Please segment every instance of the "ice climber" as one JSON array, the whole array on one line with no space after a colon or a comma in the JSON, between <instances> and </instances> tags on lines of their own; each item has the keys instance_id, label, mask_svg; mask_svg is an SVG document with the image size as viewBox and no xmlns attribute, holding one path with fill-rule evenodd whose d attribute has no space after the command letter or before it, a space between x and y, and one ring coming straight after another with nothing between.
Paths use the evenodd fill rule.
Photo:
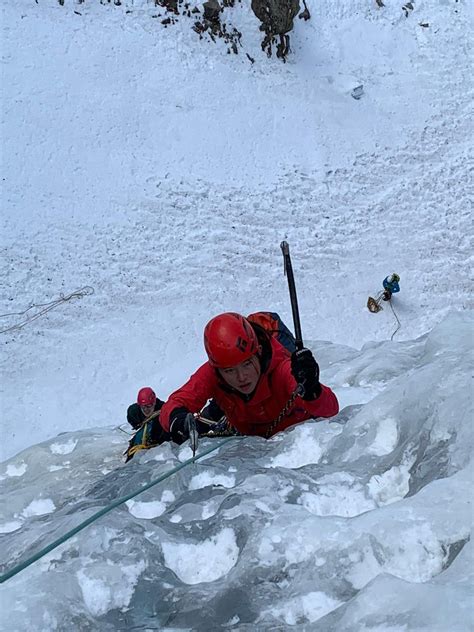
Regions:
<instances>
[{"instance_id":1,"label":"ice climber","mask_svg":"<svg viewBox=\"0 0 474 632\"><path fill-rule=\"evenodd\" d=\"M169 432L165 431L159 421L160 412L164 402L158 398L150 387L144 387L139 390L136 403L130 405L127 411L127 421L136 431L132 437L125 453L128 462L138 451L156 446L173 440ZM197 429L199 433L207 432L210 426L222 419L223 413L212 399L201 413L206 422L197 422ZM177 442L182 443L185 439L178 435Z\"/></svg>"},{"instance_id":2,"label":"ice climber","mask_svg":"<svg viewBox=\"0 0 474 632\"><path fill-rule=\"evenodd\" d=\"M155 392L149 387L144 387L139 390L136 403L130 405L127 410L127 421L135 430L141 427L144 421L156 418L164 403L163 401L156 397Z\"/></svg>"},{"instance_id":3,"label":"ice climber","mask_svg":"<svg viewBox=\"0 0 474 632\"><path fill-rule=\"evenodd\" d=\"M210 320L204 331L204 345L209 359L190 378L184 385L173 393L162 407L160 415L160 423L164 431L170 433L173 440L180 443L187 438L187 414L199 412L209 399L213 399L226 416L229 425L243 435L256 435L267 438L288 427L315 417L330 417L336 415L339 409L337 398L331 389L319 382L319 367L311 351L307 347L291 353L262 327L239 314L228 312L219 315ZM288 410L284 411L298 383L304 385L304 394L294 398Z\"/></svg>"}]
</instances>

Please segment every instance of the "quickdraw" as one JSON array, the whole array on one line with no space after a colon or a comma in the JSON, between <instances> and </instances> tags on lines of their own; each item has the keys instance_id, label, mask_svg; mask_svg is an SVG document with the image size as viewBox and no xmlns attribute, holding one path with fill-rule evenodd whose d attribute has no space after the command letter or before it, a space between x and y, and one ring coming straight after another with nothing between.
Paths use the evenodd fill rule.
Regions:
<instances>
[{"instance_id":1,"label":"quickdraw","mask_svg":"<svg viewBox=\"0 0 474 632\"><path fill-rule=\"evenodd\" d=\"M220 437L241 436L239 432L230 424L225 416L216 422L208 419L204 417L198 413L196 417L199 421L211 427L207 432L200 434L200 437L206 437L213 438Z\"/></svg>"}]
</instances>

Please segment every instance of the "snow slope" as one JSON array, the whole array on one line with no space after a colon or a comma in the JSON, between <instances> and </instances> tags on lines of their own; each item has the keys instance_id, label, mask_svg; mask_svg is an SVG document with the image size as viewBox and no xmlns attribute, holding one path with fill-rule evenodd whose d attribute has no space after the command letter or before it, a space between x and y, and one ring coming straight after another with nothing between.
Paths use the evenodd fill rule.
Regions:
<instances>
[{"instance_id":1,"label":"snow slope","mask_svg":"<svg viewBox=\"0 0 474 632\"><path fill-rule=\"evenodd\" d=\"M382 9L365 2L309 4L311 21L296 20L292 54L287 65L260 52L258 24L244 3L225 11L243 34L241 55L227 55L224 44L200 41L186 17L165 29L153 15L164 11L147 2L125 3L119 7L95 3L4 2L3 81L8 88L3 100L4 180L2 313L18 312L89 285L95 295L63 306L18 332L4 334L2 410L9 428L19 412L35 402L26 433L14 423L13 437L3 449L4 458L31 443L61 431L118 423L139 386L149 382L165 398L204 358L200 336L206 320L221 310L275 309L291 324L291 314L278 243L287 238L292 251L305 337L340 342L360 348L366 341L388 340L397 326L390 309L374 316L365 309L366 297L379 291L383 277L395 270L401 275L402 292L395 303L402 326L396 339L411 339L427 331L450 310L469 306L471 249L470 196L472 192L469 113L472 91L468 61L471 6L460 2L422 2L407 16L394 2ZM362 83L366 94L358 102L350 96L351 88ZM1 320L6 327L22 320L15 316Z\"/></svg>"}]
</instances>

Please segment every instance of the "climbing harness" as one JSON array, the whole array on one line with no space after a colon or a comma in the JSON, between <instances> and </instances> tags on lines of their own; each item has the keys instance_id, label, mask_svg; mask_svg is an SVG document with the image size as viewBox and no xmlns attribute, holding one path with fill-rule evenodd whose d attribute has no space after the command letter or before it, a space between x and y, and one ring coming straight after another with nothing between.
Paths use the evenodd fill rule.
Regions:
<instances>
[{"instance_id":1,"label":"climbing harness","mask_svg":"<svg viewBox=\"0 0 474 632\"><path fill-rule=\"evenodd\" d=\"M4 318L14 316L26 316L24 320L9 327L0 330L0 334L6 333L12 331L20 330L26 325L36 320L48 312L59 306L60 304L65 303L75 298L81 298L94 294L94 288L90 286L86 286L67 295L60 294L60 298L45 304L36 304L32 303L26 310L16 313L1 314L0 318ZM40 310L33 314L26 315L34 308L41 308Z\"/></svg>"},{"instance_id":2,"label":"climbing harness","mask_svg":"<svg viewBox=\"0 0 474 632\"><path fill-rule=\"evenodd\" d=\"M243 436L230 424L224 415L218 422L214 422L205 418L198 413L193 416L198 420L210 426L210 430L205 433L199 434L199 438L211 438L222 437ZM276 419L269 425L265 434L265 438L269 438L284 418L291 410L297 397L304 395L304 388L302 384L298 384L292 393Z\"/></svg>"},{"instance_id":3,"label":"climbing harness","mask_svg":"<svg viewBox=\"0 0 474 632\"><path fill-rule=\"evenodd\" d=\"M382 301L388 302L390 306L397 323L397 327L391 336L391 341L402 325L394 309L392 302L391 303L392 294L400 292L399 282L400 280L399 274L393 273L383 280L383 290L374 297L370 296L367 301L367 307L371 313L377 313L383 309Z\"/></svg>"},{"instance_id":4,"label":"climbing harness","mask_svg":"<svg viewBox=\"0 0 474 632\"><path fill-rule=\"evenodd\" d=\"M145 449L149 449L158 444L151 443L150 438L151 425L147 419L141 426L137 431L132 437L126 450L123 454L126 457L125 462L126 463L139 451Z\"/></svg>"},{"instance_id":5,"label":"climbing harness","mask_svg":"<svg viewBox=\"0 0 474 632\"><path fill-rule=\"evenodd\" d=\"M149 449L159 444L151 441L152 421L159 416L160 411L156 411L143 421L139 428L134 432L127 448L123 454L126 457L125 462L126 463L139 451L145 449Z\"/></svg>"},{"instance_id":6,"label":"climbing harness","mask_svg":"<svg viewBox=\"0 0 474 632\"><path fill-rule=\"evenodd\" d=\"M220 419L217 422L207 419L198 413L196 418L201 422L210 426L210 429L205 433L201 433L199 437L207 437L212 438L221 437L242 436L228 421L225 415Z\"/></svg>"},{"instance_id":7,"label":"climbing harness","mask_svg":"<svg viewBox=\"0 0 474 632\"><path fill-rule=\"evenodd\" d=\"M122 504L170 477L185 467L201 459L216 450L235 437L228 437L212 447L178 465L174 468L156 479L143 486L143 487L120 498L103 508L50 544L45 547L38 552L0 576L0 584L6 581L34 563L59 546L74 536L79 532L103 516Z\"/></svg>"}]
</instances>

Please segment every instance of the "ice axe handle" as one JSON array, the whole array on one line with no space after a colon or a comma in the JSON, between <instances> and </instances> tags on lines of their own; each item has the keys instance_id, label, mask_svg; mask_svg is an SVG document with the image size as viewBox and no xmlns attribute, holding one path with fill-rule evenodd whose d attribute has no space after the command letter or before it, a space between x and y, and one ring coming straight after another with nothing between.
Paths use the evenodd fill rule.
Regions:
<instances>
[{"instance_id":1,"label":"ice axe handle","mask_svg":"<svg viewBox=\"0 0 474 632\"><path fill-rule=\"evenodd\" d=\"M303 348L303 344L299 313L296 290L289 248L289 244L284 240L280 245L282 250L284 261L284 270L286 277L287 275L290 296L292 311L296 343L296 349L299 350Z\"/></svg>"},{"instance_id":2,"label":"ice axe handle","mask_svg":"<svg viewBox=\"0 0 474 632\"><path fill-rule=\"evenodd\" d=\"M192 413L188 413L186 417L185 425L188 432L189 438L189 443L193 453L193 459L195 456L198 445L198 432L196 426L196 421L195 417Z\"/></svg>"}]
</instances>

